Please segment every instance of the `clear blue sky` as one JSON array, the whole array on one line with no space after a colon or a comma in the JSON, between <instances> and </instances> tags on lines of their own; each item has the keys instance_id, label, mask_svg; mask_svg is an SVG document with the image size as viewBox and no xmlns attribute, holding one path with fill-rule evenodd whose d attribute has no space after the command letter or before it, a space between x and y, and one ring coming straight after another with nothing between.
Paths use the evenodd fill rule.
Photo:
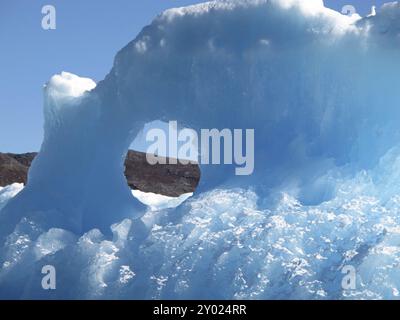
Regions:
<instances>
[{"instance_id":1,"label":"clear blue sky","mask_svg":"<svg viewBox=\"0 0 400 320\"><path fill-rule=\"evenodd\" d=\"M203 2L194 0L45 0L0 0L0 141L0 152L23 152L39 150L43 134L42 97L42 85L54 74L63 71L67 71L99 81L107 74L111 67L115 53L136 36L143 26L147 25L157 14L168 8ZM379 0L326 0L324 4L339 11L345 4L352 4L362 16L368 13L372 5L380 5L387 1ZM57 12L57 30L44 31L41 27L41 8L47 4L55 5Z\"/></svg>"}]
</instances>

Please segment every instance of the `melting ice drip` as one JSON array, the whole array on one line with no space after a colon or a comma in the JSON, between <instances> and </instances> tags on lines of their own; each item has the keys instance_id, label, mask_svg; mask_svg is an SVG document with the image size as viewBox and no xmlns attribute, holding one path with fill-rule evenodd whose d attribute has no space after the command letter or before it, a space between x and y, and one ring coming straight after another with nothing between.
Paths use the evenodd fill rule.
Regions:
<instances>
[{"instance_id":1,"label":"melting ice drip","mask_svg":"<svg viewBox=\"0 0 400 320\"><path fill-rule=\"evenodd\" d=\"M326 8L320 0L245 0L213 2L164 12L118 53L112 71L96 87L92 81L64 73L51 79L45 90L45 138L39 155L32 166L27 187L6 204L0 213L0 236L2 240L0 280L0 297L27 297L46 298L49 293L37 288L42 264L54 264L60 277L55 295L61 298L349 298L394 298L399 295L400 275L396 268L400 261L399 238L399 142L400 94L398 88L400 36L400 4L387 4L368 17L348 17ZM130 143L145 124L156 120L175 120L191 128L254 128L256 133L255 152L255 172L250 178L235 177L229 169L202 168L202 185L196 195L176 209L147 210L133 198L123 176L123 160ZM344 265L353 265L358 273L356 290L341 290L341 270ZM110 224L113 238L107 236ZM32 271L21 276L21 269Z\"/></svg>"}]
</instances>

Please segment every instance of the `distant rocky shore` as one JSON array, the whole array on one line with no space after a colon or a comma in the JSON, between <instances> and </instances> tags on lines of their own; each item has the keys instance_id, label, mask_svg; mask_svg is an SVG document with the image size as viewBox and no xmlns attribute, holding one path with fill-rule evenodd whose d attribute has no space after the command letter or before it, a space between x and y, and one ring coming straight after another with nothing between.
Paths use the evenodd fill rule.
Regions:
<instances>
[{"instance_id":1,"label":"distant rocky shore","mask_svg":"<svg viewBox=\"0 0 400 320\"><path fill-rule=\"evenodd\" d=\"M147 162L145 153L129 150L125 162L125 174L127 182L131 189L136 189L145 192L150 192L172 197L177 197L185 193L193 192L196 188L200 179L200 167L196 164L189 164L185 165L179 164L175 165L169 164L163 165L159 164L155 165L151 165ZM28 170L37 153L14 154L10 153L0 153L0 186L6 186L15 183L27 183Z\"/></svg>"}]
</instances>

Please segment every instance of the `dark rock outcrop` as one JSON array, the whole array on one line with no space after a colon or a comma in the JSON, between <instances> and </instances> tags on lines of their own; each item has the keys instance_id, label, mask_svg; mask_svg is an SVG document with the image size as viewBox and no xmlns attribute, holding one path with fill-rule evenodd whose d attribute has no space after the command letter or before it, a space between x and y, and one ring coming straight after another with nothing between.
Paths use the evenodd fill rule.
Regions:
<instances>
[{"instance_id":1,"label":"dark rock outcrop","mask_svg":"<svg viewBox=\"0 0 400 320\"><path fill-rule=\"evenodd\" d=\"M200 170L198 164L191 164L185 165L179 164L175 165L169 164L163 165L159 164L155 165L151 165L147 162L145 153L130 150L127 155L125 162L125 175L129 186L133 189L137 189L146 192L151 192L168 196L175 197L185 193L193 192L196 188L200 179ZM26 184L28 171L31 164L37 153L16 154L6 153L0 153L0 186L5 186L14 183L22 183Z\"/></svg>"},{"instance_id":2,"label":"dark rock outcrop","mask_svg":"<svg viewBox=\"0 0 400 320\"><path fill-rule=\"evenodd\" d=\"M125 174L129 186L133 189L137 189L146 192L151 192L172 197L176 197L186 193L193 192L196 188L200 179L200 170L198 164L189 164L185 165L179 164L163 164L151 165L147 162L145 153L129 151L125 162ZM169 163L167 158L166 163Z\"/></svg>"},{"instance_id":3,"label":"dark rock outcrop","mask_svg":"<svg viewBox=\"0 0 400 320\"><path fill-rule=\"evenodd\" d=\"M4 186L9 185L13 183L22 183L26 184L28 171L32 161L36 155L36 153L16 154L4 153L0 153L0 186Z\"/></svg>"}]
</instances>

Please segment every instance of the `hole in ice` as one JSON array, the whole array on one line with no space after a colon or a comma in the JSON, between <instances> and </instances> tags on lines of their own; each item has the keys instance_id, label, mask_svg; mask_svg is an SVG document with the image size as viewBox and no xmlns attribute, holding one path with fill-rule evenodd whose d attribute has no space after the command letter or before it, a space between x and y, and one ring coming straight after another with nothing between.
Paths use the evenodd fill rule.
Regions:
<instances>
[{"instance_id":1,"label":"hole in ice","mask_svg":"<svg viewBox=\"0 0 400 320\"><path fill-rule=\"evenodd\" d=\"M129 177L127 182L131 189L133 196L146 205L152 210L158 210L177 207L187 199L192 196L198 185L200 178L200 169L197 163L197 155L182 155L178 153L179 148L186 142L182 141L176 141L176 147L173 147L168 123L157 120L152 122L147 123L134 139L127 154L126 169L126 176ZM157 155L158 163L154 164L150 164L145 154L150 155ZM181 160L190 160L182 163ZM135 163L135 166L129 165Z\"/></svg>"}]
</instances>

